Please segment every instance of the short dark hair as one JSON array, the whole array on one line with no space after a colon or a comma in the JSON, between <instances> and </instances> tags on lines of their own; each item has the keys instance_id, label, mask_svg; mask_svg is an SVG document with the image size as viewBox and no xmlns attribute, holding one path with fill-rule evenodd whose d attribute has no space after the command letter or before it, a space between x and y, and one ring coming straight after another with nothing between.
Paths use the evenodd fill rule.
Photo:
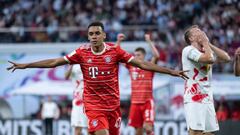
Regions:
<instances>
[{"instance_id":1,"label":"short dark hair","mask_svg":"<svg viewBox=\"0 0 240 135\"><path fill-rule=\"evenodd\" d=\"M142 52L145 56L146 52L144 48L140 47L139 47L135 49L135 52L138 51Z\"/></svg>"},{"instance_id":2,"label":"short dark hair","mask_svg":"<svg viewBox=\"0 0 240 135\"><path fill-rule=\"evenodd\" d=\"M88 25L88 29L92 26L97 26L101 27L104 32L104 26L102 22L96 21L97 22L92 22L92 23Z\"/></svg>"},{"instance_id":3,"label":"short dark hair","mask_svg":"<svg viewBox=\"0 0 240 135\"><path fill-rule=\"evenodd\" d=\"M190 34L191 36L190 30L193 28L197 28L200 26L196 25L194 25L190 27L185 30L184 37L186 43L190 45L191 43L190 39L189 41Z\"/></svg>"}]
</instances>

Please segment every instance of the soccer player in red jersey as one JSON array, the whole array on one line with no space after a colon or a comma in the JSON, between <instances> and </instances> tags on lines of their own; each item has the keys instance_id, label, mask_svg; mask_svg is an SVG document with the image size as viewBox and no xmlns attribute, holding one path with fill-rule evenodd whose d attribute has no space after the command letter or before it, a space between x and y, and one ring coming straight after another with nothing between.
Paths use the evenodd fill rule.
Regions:
<instances>
[{"instance_id":1,"label":"soccer player in red jersey","mask_svg":"<svg viewBox=\"0 0 240 135\"><path fill-rule=\"evenodd\" d=\"M90 42L82 45L77 49L71 53L63 57L53 59L49 59L30 63L21 64L9 61L12 65L6 69L14 71L17 69L36 68L51 68L62 65L69 64L80 64L82 72L83 72L84 84L83 102L85 108L85 112L88 118L88 130L90 134L99 135L118 135L121 121L119 91L118 76L118 72L119 62L126 63L130 63L135 66L139 67L143 69L161 73L169 74L169 75L181 77L185 79L188 77L185 74L186 71L177 71L162 67L157 66L157 65L134 58L132 55L126 52L119 47L115 47L115 45L110 43L105 43L104 40L106 38L106 34L104 31L104 25L100 22L92 22L88 27L88 38Z\"/></svg>"},{"instance_id":2,"label":"soccer player in red jersey","mask_svg":"<svg viewBox=\"0 0 240 135\"><path fill-rule=\"evenodd\" d=\"M145 130L147 135L151 135L153 134L154 114L154 103L153 99L152 90L154 72L149 71L141 69L137 67L135 67L129 64L125 65L128 69L130 74L131 80L131 87L132 91L131 98L131 104L129 116L129 125L135 128L136 132L136 135L143 135L144 131L142 130ZM152 51L153 55L150 62L154 64L156 64L159 57L159 54L155 46L151 40L150 38L150 34L145 34L145 39L149 45ZM139 47L135 49L134 56L138 59L142 61L145 59L146 52L144 48ZM122 34L118 35L117 45L120 45L121 41L126 37Z\"/></svg>"},{"instance_id":3,"label":"soccer player in red jersey","mask_svg":"<svg viewBox=\"0 0 240 135\"><path fill-rule=\"evenodd\" d=\"M240 76L240 47L236 50L235 54L234 63L234 70L235 76Z\"/></svg>"}]
</instances>

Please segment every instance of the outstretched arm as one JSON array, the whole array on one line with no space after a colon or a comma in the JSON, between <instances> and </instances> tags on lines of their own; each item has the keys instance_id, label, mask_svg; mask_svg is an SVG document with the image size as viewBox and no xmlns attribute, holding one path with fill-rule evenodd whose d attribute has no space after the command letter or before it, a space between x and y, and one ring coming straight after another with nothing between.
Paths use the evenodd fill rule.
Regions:
<instances>
[{"instance_id":1,"label":"outstretched arm","mask_svg":"<svg viewBox=\"0 0 240 135\"><path fill-rule=\"evenodd\" d=\"M135 58L134 58L130 61L130 65L131 63L132 65L140 68L145 70L161 73L168 74L173 76L177 76L182 78L184 79L188 79L188 78L185 74L185 72L189 72L187 71L178 71L163 67L161 67L157 65L150 62L144 61L139 60Z\"/></svg>"},{"instance_id":2,"label":"outstretched arm","mask_svg":"<svg viewBox=\"0 0 240 135\"><path fill-rule=\"evenodd\" d=\"M7 70L11 70L13 72L17 69L35 68L51 68L67 64L69 63L62 57L61 58L51 59L44 60L30 63L22 63L24 64L16 63L11 61L7 61L12 64L11 66L7 68Z\"/></svg>"},{"instance_id":3,"label":"outstretched arm","mask_svg":"<svg viewBox=\"0 0 240 135\"><path fill-rule=\"evenodd\" d=\"M150 34L145 34L145 39L146 41L149 45L152 51L153 55L152 60L151 58L151 62L156 64L158 59L159 59L160 55L159 57L159 53L152 41L151 42Z\"/></svg>"},{"instance_id":4,"label":"outstretched arm","mask_svg":"<svg viewBox=\"0 0 240 135\"><path fill-rule=\"evenodd\" d=\"M240 76L240 47L236 50L235 54L234 63L234 72L235 76Z\"/></svg>"}]
</instances>

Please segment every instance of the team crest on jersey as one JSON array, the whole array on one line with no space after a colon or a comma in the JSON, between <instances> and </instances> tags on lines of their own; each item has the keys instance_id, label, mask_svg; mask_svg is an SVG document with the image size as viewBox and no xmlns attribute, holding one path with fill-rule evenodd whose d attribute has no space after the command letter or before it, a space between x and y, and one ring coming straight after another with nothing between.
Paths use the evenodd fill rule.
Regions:
<instances>
[{"instance_id":1,"label":"team crest on jersey","mask_svg":"<svg viewBox=\"0 0 240 135\"><path fill-rule=\"evenodd\" d=\"M93 127L96 127L98 124L98 120L95 119L94 121L93 119L91 123Z\"/></svg>"},{"instance_id":2,"label":"team crest on jersey","mask_svg":"<svg viewBox=\"0 0 240 135\"><path fill-rule=\"evenodd\" d=\"M105 59L105 60L106 63L110 63L111 61L111 57L110 56L106 56Z\"/></svg>"}]
</instances>

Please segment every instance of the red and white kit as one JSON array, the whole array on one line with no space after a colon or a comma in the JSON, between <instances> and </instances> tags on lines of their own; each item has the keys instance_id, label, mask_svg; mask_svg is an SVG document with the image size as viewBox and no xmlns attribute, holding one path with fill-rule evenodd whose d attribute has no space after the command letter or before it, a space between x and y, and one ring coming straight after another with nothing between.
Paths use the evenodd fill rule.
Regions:
<instances>
[{"instance_id":1,"label":"red and white kit","mask_svg":"<svg viewBox=\"0 0 240 135\"><path fill-rule=\"evenodd\" d=\"M197 62L202 54L199 50L192 46L188 46L183 49L182 54L182 58L183 70L189 70L186 75L190 78L185 82L184 101L184 106L187 124L188 128L190 128L194 130L201 130L207 132L211 132L219 130L218 121L217 123L216 115L213 102L213 92L211 88L212 69L212 65L208 64L201 63ZM214 57L214 55L211 56Z\"/></svg>"},{"instance_id":2,"label":"red and white kit","mask_svg":"<svg viewBox=\"0 0 240 135\"><path fill-rule=\"evenodd\" d=\"M110 133L115 135L119 134L119 130L121 121L120 106L119 86L118 79L118 74L119 62L128 63L133 59L133 56L120 48L121 47L115 47L114 44L108 43L104 43L104 48L102 52L97 53L93 51L90 44L86 44L77 49L63 58L71 64L81 64L81 69L83 73L84 83L84 89L83 100L87 116L89 121L88 126L90 133L101 129L109 129Z\"/></svg>"},{"instance_id":3,"label":"red and white kit","mask_svg":"<svg viewBox=\"0 0 240 135\"><path fill-rule=\"evenodd\" d=\"M152 92L152 84L154 73L152 72L140 69L140 68L129 65L125 66L127 67L130 73L131 79L132 94L131 95L131 105L129 117L129 125L137 128L142 127L144 122L152 123L153 125L154 121L154 104Z\"/></svg>"},{"instance_id":4,"label":"red and white kit","mask_svg":"<svg viewBox=\"0 0 240 135\"><path fill-rule=\"evenodd\" d=\"M83 100L83 76L81 71L80 66L79 64L74 64L76 65L73 65L71 73L71 79L74 85L75 85L75 89L73 93L72 109L71 116L71 125L74 127L87 127L87 119L86 115L84 111Z\"/></svg>"}]
</instances>

